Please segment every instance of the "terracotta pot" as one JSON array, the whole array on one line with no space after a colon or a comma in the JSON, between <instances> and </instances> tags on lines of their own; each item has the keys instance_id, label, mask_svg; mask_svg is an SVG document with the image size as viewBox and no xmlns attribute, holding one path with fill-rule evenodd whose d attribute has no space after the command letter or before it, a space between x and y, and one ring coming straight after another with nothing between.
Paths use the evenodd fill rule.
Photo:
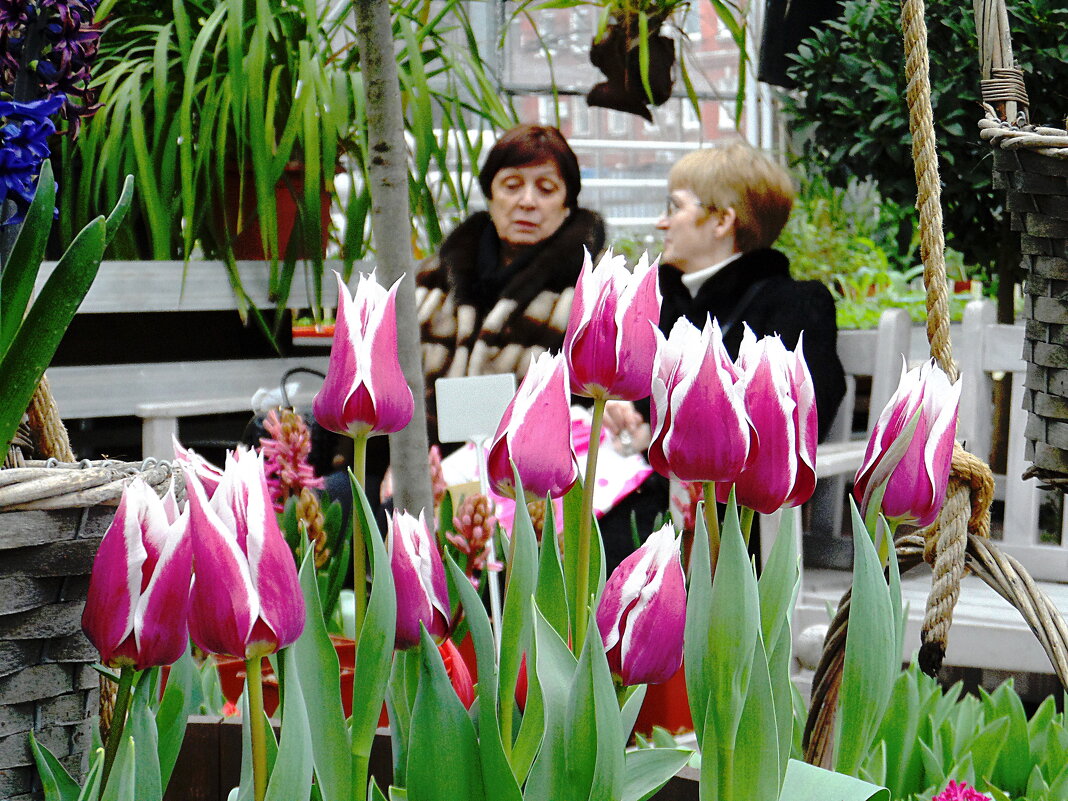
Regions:
<instances>
[{"instance_id":1,"label":"terracotta pot","mask_svg":"<svg viewBox=\"0 0 1068 801\"><path fill-rule=\"evenodd\" d=\"M213 655L218 670L222 692L227 701L236 705L244 688L246 674L244 661L236 657L221 655ZM355 643L353 639L330 635L338 656L340 665L341 691L345 716L351 716L351 703L354 681ZM262 665L263 703L266 714L270 717L276 712L279 702L279 689L278 680L269 661L264 659Z\"/></svg>"},{"instance_id":2,"label":"terracotta pot","mask_svg":"<svg viewBox=\"0 0 1068 801\"><path fill-rule=\"evenodd\" d=\"M234 168L228 168L224 196L224 212L235 258L242 260L267 260L263 246L252 170L246 170L244 178L244 195L240 196L240 182L238 170ZM299 162L291 162L284 167L283 177L275 187L276 216L278 229L278 258L285 258L290 238L293 233L304 191L304 165ZM331 198L324 190L320 200L320 254L307 253L302 243L298 243L296 258L311 258L325 252L328 239ZM237 231L239 218L242 227Z\"/></svg>"},{"instance_id":3,"label":"terracotta pot","mask_svg":"<svg viewBox=\"0 0 1068 801\"><path fill-rule=\"evenodd\" d=\"M325 324L321 325L292 325L292 336L295 338L299 337L308 338L321 338L328 339L333 337L335 326L334 324Z\"/></svg>"},{"instance_id":4,"label":"terracotta pot","mask_svg":"<svg viewBox=\"0 0 1068 801\"><path fill-rule=\"evenodd\" d=\"M693 731L693 724L687 698L684 665L678 670L666 683L648 686L643 705L636 720L634 731L647 736L651 734L655 725L663 728L673 735Z\"/></svg>"}]
</instances>

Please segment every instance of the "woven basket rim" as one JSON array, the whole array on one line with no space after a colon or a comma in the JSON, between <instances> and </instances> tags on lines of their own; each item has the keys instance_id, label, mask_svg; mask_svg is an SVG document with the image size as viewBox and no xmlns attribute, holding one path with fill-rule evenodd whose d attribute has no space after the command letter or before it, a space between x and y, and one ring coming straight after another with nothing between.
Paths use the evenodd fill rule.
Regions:
<instances>
[{"instance_id":1,"label":"woven basket rim","mask_svg":"<svg viewBox=\"0 0 1068 801\"><path fill-rule=\"evenodd\" d=\"M1058 128L1028 124L1013 124L1000 120L989 110L987 116L979 122L980 138L994 146L1006 150L1027 150L1058 159L1068 159L1068 130Z\"/></svg>"},{"instance_id":2,"label":"woven basket rim","mask_svg":"<svg viewBox=\"0 0 1068 801\"><path fill-rule=\"evenodd\" d=\"M116 506L124 489L134 477L141 477L162 497L172 486L178 501L184 500L185 486L182 471L175 463L152 458L139 461L99 460L82 460L78 462L62 462L55 459L39 460L26 460L21 466L0 468L0 511L53 510L67 508L82 508L99 505Z\"/></svg>"}]
</instances>

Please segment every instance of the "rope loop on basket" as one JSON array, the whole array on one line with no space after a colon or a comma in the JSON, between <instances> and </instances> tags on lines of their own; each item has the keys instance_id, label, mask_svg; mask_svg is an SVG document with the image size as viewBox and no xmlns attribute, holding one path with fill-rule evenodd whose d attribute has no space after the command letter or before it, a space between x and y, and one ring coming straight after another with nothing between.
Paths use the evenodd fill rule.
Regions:
<instances>
[{"instance_id":1,"label":"rope loop on basket","mask_svg":"<svg viewBox=\"0 0 1068 801\"><path fill-rule=\"evenodd\" d=\"M993 471L982 460L964 450L959 443L955 443L946 499L937 521L922 532L924 539L924 559L933 567L932 588L928 598L921 634L921 645L918 659L920 667L926 674L934 676L940 669L945 655L954 608L960 593L960 581L965 572L965 555L969 533L984 538L989 538L990 524L990 507L994 493Z\"/></svg>"}]
</instances>

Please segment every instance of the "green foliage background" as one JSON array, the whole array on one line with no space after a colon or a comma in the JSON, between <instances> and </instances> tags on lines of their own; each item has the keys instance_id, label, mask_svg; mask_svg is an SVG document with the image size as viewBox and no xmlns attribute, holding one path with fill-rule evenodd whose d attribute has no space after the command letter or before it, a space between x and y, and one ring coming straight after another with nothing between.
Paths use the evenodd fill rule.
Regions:
<instances>
[{"instance_id":1,"label":"green foliage background","mask_svg":"<svg viewBox=\"0 0 1068 801\"><path fill-rule=\"evenodd\" d=\"M801 158L806 170L842 188L852 179L873 178L882 196L904 205L912 204L916 194L909 132L899 3L894 0L845 0L840 17L802 44L791 72L804 91L784 99L785 112L801 144ZM978 138L977 121L982 118L979 68L972 3L959 0L928 0L927 9L932 94L948 244L963 252L968 263L993 266L1000 243L1014 243L1002 213L1002 198L992 189L989 147ZM1008 1L1015 57L1025 73L1033 120L1063 127L1068 105L1068 7L1066 0ZM912 239L911 222L901 219L898 240L905 245Z\"/></svg>"}]
</instances>

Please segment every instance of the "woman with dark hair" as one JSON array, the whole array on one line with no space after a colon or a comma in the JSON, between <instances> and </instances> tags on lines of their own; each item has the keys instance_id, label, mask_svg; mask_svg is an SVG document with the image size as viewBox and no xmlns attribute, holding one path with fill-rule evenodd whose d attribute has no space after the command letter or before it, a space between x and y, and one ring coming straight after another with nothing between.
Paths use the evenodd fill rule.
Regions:
<instances>
[{"instance_id":1,"label":"woman with dark hair","mask_svg":"<svg viewBox=\"0 0 1068 801\"><path fill-rule=\"evenodd\" d=\"M437 254L424 262L416 278L432 442L437 440L433 382L438 378L513 372L521 379L532 359L543 351L561 349L574 287L583 263L583 247L596 257L604 247L605 229L601 216L577 205L581 182L577 159L558 128L525 124L505 132L488 154L478 178L489 208L468 217L443 242Z\"/></svg>"}]
</instances>

